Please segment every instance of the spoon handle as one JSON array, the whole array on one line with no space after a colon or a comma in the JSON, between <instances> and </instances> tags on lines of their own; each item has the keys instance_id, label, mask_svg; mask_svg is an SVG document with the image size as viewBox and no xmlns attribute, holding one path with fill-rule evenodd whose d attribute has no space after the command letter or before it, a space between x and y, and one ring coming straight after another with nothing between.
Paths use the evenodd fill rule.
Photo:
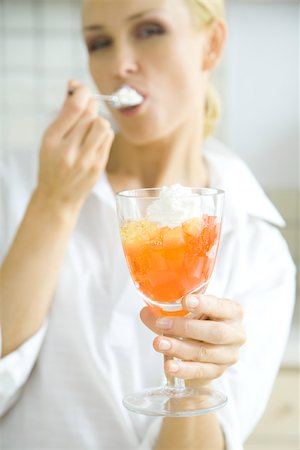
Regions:
<instances>
[{"instance_id":1,"label":"spoon handle","mask_svg":"<svg viewBox=\"0 0 300 450\"><path fill-rule=\"evenodd\" d=\"M94 94L93 93L92 98L102 100L102 101L115 102L117 100L117 96L115 95L106 95L98 94Z\"/></svg>"}]
</instances>

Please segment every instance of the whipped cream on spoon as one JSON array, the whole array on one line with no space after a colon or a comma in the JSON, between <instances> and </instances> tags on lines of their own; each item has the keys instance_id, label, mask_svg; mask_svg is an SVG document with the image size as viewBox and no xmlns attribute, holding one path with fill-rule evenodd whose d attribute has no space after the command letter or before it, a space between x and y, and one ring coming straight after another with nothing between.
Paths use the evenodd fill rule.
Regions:
<instances>
[{"instance_id":1,"label":"whipped cream on spoon","mask_svg":"<svg viewBox=\"0 0 300 450\"><path fill-rule=\"evenodd\" d=\"M125 85L110 95L94 94L93 93L92 97L99 100L110 102L113 108L118 109L126 108L136 106L142 103L145 98L141 95L134 89L127 85Z\"/></svg>"}]
</instances>

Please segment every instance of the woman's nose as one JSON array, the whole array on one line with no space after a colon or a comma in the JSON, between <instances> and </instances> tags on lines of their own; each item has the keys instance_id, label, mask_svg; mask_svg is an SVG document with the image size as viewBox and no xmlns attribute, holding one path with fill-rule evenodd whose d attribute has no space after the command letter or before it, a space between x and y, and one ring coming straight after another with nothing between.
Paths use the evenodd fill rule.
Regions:
<instances>
[{"instance_id":1,"label":"woman's nose","mask_svg":"<svg viewBox=\"0 0 300 450\"><path fill-rule=\"evenodd\" d=\"M124 78L129 75L138 71L138 64L136 56L134 51L127 47L123 46L116 49L114 58L113 67L113 76L117 78Z\"/></svg>"}]
</instances>

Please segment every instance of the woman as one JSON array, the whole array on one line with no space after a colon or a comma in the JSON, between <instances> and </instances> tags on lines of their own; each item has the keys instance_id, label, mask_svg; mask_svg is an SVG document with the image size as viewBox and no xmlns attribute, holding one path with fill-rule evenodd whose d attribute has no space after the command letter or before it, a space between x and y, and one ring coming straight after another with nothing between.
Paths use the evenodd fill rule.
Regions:
<instances>
[{"instance_id":1,"label":"woman","mask_svg":"<svg viewBox=\"0 0 300 450\"><path fill-rule=\"evenodd\" d=\"M39 174L36 184L28 160L9 158L3 170L6 210L3 244L5 255L2 269L2 317L1 406L2 410L1 435L3 448L124 449L240 449L262 413L278 368L287 337L293 304L294 270L286 245L274 225L282 226L282 220L241 161L216 141L209 139L217 113L215 98L209 84L210 77L221 56L226 37L222 0L125 0L121 2L86 0L83 5L83 28L89 54L90 71L100 91L111 94L125 84L132 87L144 97L142 105L130 110L110 110L119 130L115 136L108 121L98 116L98 105L87 88L74 81L69 82L67 97L61 112L45 133L40 151ZM214 186L226 189L227 202L219 260L206 296L184 298L184 307L200 316L204 314L210 321L194 320L176 317L161 321L146 307L141 312L142 322L157 334L167 331L168 337L155 337L153 345L157 353L149 351L153 335L137 318L140 302L128 276L119 242L113 193L124 189L175 184L194 186ZM160 382L161 359L159 353L177 356L182 362L165 363L165 372L201 385L211 382L229 397L228 405L215 414L183 419L154 419L129 413L120 405L123 394L144 387L156 385ZM12 233L20 222L15 238ZM11 186L12 175L17 184Z\"/></svg>"}]
</instances>

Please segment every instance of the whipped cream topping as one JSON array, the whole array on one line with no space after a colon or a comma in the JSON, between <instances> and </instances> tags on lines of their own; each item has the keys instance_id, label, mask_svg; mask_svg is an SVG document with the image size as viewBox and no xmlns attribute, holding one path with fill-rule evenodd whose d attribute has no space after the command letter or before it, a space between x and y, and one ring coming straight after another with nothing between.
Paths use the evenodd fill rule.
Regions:
<instances>
[{"instance_id":1,"label":"whipped cream topping","mask_svg":"<svg viewBox=\"0 0 300 450\"><path fill-rule=\"evenodd\" d=\"M187 220L197 217L201 217L203 213L201 210L201 199L199 195L193 192L191 188L183 186L179 184L162 187L159 197L152 202L148 207L147 212L147 221L156 222L161 227L166 226L170 228L174 228L180 225Z\"/></svg>"},{"instance_id":2,"label":"whipped cream topping","mask_svg":"<svg viewBox=\"0 0 300 450\"><path fill-rule=\"evenodd\" d=\"M115 107L120 108L135 106L141 104L144 98L134 89L129 86L125 85L120 88L120 89L113 93L113 96L117 98L114 101L114 103Z\"/></svg>"}]
</instances>

